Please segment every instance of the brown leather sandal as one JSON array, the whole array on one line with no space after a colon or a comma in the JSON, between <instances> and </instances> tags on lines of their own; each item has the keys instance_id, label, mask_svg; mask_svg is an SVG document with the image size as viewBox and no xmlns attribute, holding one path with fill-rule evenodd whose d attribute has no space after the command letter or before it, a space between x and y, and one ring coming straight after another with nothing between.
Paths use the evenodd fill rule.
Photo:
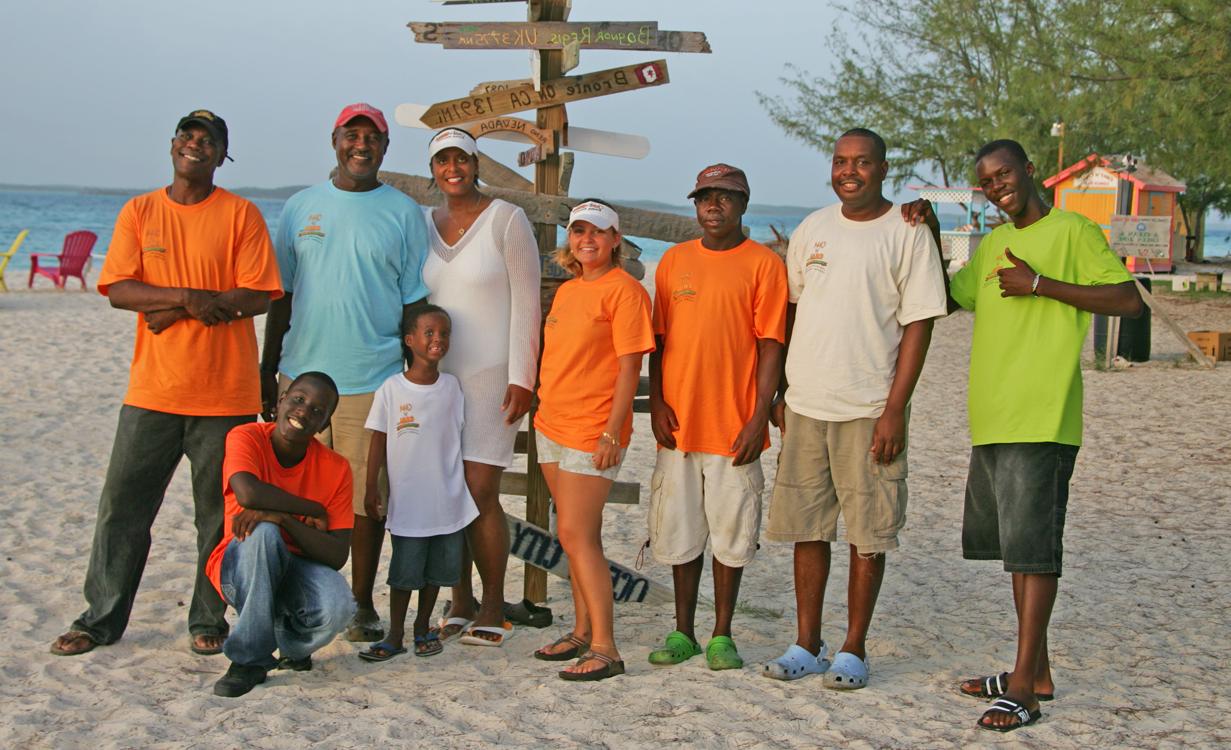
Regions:
<instances>
[{"instance_id":1,"label":"brown leather sandal","mask_svg":"<svg viewBox=\"0 0 1231 750\"><path fill-rule=\"evenodd\" d=\"M589 648L589 644L571 633L558 639L552 643L535 651L534 658L545 661L563 661L572 660ZM571 644L571 648L557 652L549 650L565 644Z\"/></svg>"},{"instance_id":2,"label":"brown leather sandal","mask_svg":"<svg viewBox=\"0 0 1231 750\"><path fill-rule=\"evenodd\" d=\"M588 651L579 658L577 666L586 662L595 660L603 662L604 666L598 669L582 672L574 672L563 670L558 673L561 678L568 681L597 681L623 674L625 670L624 662L594 651Z\"/></svg>"}]
</instances>

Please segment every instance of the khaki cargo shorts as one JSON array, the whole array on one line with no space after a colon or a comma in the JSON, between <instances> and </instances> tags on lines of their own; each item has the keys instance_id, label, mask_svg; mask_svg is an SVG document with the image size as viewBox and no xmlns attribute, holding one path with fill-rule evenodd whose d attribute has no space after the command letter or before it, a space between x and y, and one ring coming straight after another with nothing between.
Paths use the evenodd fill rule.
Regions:
<instances>
[{"instance_id":1,"label":"khaki cargo shorts","mask_svg":"<svg viewBox=\"0 0 1231 750\"><path fill-rule=\"evenodd\" d=\"M874 463L869 452L876 420L871 418L842 422L828 422L799 415L786 408L786 431L779 459L778 472L769 510L766 539L783 542L836 541L839 512L843 519L847 540L862 554L874 554L896 549L898 545L897 535L904 526L907 501L907 449L887 465Z\"/></svg>"},{"instance_id":2,"label":"khaki cargo shorts","mask_svg":"<svg viewBox=\"0 0 1231 750\"><path fill-rule=\"evenodd\" d=\"M712 555L721 563L729 567L745 567L755 556L760 527L764 479L759 459L742 466L732 466L732 456L672 450L660 447L651 481L651 499L648 520L652 555L663 564L679 565L692 561L704 552L707 541L712 540Z\"/></svg>"}]
</instances>

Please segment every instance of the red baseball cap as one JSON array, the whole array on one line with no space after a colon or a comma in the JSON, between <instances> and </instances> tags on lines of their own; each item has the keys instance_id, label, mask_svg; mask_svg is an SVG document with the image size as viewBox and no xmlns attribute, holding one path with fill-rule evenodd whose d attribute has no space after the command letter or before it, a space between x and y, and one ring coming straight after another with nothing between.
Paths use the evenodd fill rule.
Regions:
<instances>
[{"instance_id":1,"label":"red baseball cap","mask_svg":"<svg viewBox=\"0 0 1231 750\"><path fill-rule=\"evenodd\" d=\"M335 121L334 128L344 126L357 117L365 117L372 121L380 132L388 134L388 127L383 113L378 109L366 103L358 102L347 106L343 108Z\"/></svg>"}]
</instances>

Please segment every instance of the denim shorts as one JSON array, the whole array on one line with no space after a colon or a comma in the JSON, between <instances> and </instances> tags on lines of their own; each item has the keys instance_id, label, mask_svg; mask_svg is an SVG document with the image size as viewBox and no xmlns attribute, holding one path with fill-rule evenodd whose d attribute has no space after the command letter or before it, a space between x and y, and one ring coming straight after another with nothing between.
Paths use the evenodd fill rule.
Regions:
<instances>
[{"instance_id":1,"label":"denim shorts","mask_svg":"<svg viewBox=\"0 0 1231 750\"><path fill-rule=\"evenodd\" d=\"M388 572L388 585L392 588L409 591L418 591L429 585L443 587L456 586L460 581L464 536L464 531L460 530L449 534L427 537L407 537L391 535L392 554Z\"/></svg>"},{"instance_id":2,"label":"denim shorts","mask_svg":"<svg viewBox=\"0 0 1231 750\"><path fill-rule=\"evenodd\" d=\"M1070 481L1079 447L1055 443L1007 443L975 446L972 450L966 490L962 535L963 557L976 560L1003 560L1005 572L1062 575L1063 537Z\"/></svg>"}]
</instances>

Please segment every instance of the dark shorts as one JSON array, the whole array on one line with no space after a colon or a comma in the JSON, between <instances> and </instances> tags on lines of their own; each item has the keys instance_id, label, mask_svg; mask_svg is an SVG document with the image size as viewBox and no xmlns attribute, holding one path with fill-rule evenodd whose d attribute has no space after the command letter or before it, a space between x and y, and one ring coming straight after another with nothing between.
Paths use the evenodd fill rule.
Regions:
<instances>
[{"instance_id":1,"label":"dark shorts","mask_svg":"<svg viewBox=\"0 0 1231 750\"><path fill-rule=\"evenodd\" d=\"M443 587L456 586L459 582L464 540L464 532L460 530L449 534L427 537L406 537L391 535L392 554L388 572L388 585L392 588L409 591L422 589L428 585Z\"/></svg>"},{"instance_id":2,"label":"dark shorts","mask_svg":"<svg viewBox=\"0 0 1231 750\"><path fill-rule=\"evenodd\" d=\"M962 535L963 557L976 560L1003 560L1006 572L1061 575L1063 548L1062 543L1070 481L1078 451L1077 446L1054 443L1007 443L976 446L972 448L966 491Z\"/></svg>"}]
</instances>

